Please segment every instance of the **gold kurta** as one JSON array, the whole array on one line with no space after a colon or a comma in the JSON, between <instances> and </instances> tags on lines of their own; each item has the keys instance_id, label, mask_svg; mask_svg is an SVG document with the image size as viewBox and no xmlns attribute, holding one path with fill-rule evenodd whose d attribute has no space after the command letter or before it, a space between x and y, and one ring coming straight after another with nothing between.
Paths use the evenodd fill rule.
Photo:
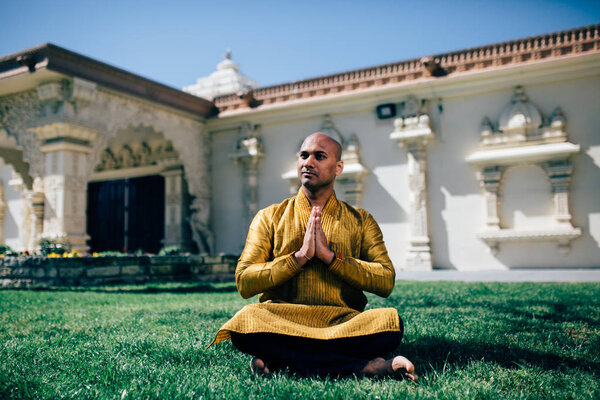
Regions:
<instances>
[{"instance_id":1,"label":"gold kurta","mask_svg":"<svg viewBox=\"0 0 600 400\"><path fill-rule=\"evenodd\" d=\"M364 290L387 298L394 286L395 272L386 250L380 228L369 213L361 209L356 209L332 195L322 211L321 224L331 249L336 255L334 262L328 267L318 259L312 260L300 268L292 255L301 248L311 208L308 200L301 190L296 196L259 211L250 227L245 247L239 259L235 275L237 286L241 295L246 299L259 293L259 303L245 306L220 328L213 344L230 338L230 332L247 333L273 333L324 340L359 336L400 329L397 311L392 308L375 309L364 311L367 301Z\"/></svg>"}]
</instances>

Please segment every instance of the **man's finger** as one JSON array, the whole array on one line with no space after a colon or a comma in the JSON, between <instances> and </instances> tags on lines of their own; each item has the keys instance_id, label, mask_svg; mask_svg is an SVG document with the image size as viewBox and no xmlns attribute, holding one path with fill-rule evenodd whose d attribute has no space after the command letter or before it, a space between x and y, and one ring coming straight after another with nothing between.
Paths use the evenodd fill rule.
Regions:
<instances>
[{"instance_id":1,"label":"man's finger","mask_svg":"<svg viewBox=\"0 0 600 400\"><path fill-rule=\"evenodd\" d=\"M324 234L321 223L321 218L319 217L317 218L316 219L315 230L318 232L323 232Z\"/></svg>"}]
</instances>

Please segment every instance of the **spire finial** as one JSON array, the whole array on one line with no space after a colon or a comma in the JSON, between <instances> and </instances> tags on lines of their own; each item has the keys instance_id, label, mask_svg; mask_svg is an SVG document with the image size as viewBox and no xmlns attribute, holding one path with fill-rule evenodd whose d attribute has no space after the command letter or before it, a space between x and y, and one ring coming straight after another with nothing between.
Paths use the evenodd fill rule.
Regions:
<instances>
[{"instance_id":1,"label":"spire finial","mask_svg":"<svg viewBox=\"0 0 600 400\"><path fill-rule=\"evenodd\" d=\"M230 48L227 48L226 52L224 57L226 58L224 59L231 59L231 53L232 53Z\"/></svg>"}]
</instances>

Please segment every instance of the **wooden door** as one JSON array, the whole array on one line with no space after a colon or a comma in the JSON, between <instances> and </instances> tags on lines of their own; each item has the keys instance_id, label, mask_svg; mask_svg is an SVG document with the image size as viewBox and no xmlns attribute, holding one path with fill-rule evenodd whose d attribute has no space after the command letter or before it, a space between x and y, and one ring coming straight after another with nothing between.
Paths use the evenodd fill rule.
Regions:
<instances>
[{"instance_id":1,"label":"wooden door","mask_svg":"<svg viewBox=\"0 0 600 400\"><path fill-rule=\"evenodd\" d=\"M107 251L126 251L133 252L140 249L145 252L156 253L161 249L164 236L164 209L165 205L164 192L164 178L160 176L149 176L145 177L89 183L88 190L87 230L91 238L89 242L90 250L94 252Z\"/></svg>"}]
</instances>

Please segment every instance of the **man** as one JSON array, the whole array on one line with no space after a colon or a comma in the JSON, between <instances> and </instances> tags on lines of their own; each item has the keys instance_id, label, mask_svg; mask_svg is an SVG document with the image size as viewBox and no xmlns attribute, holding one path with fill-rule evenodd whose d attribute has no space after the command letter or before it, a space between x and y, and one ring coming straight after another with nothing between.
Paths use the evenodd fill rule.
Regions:
<instances>
[{"instance_id":1,"label":"man","mask_svg":"<svg viewBox=\"0 0 600 400\"><path fill-rule=\"evenodd\" d=\"M254 356L250 364L252 372L262 375L285 367L300 375L344 375L405 377L416 381L413 364L401 355L386 360L382 357L396 349L403 334L402 322L394 308L364 310L367 302L363 290L387 297L394 286L395 272L386 250L380 229L370 214L337 200L334 191L334 180L343 170L340 143L322 133L315 133L305 139L300 150L297 167L301 188L296 196L259 211L250 227L245 247L240 257L235 276L239 292L246 299L259 293L259 303L246 306L220 329L213 344L228 339L240 350Z\"/></svg>"}]
</instances>

